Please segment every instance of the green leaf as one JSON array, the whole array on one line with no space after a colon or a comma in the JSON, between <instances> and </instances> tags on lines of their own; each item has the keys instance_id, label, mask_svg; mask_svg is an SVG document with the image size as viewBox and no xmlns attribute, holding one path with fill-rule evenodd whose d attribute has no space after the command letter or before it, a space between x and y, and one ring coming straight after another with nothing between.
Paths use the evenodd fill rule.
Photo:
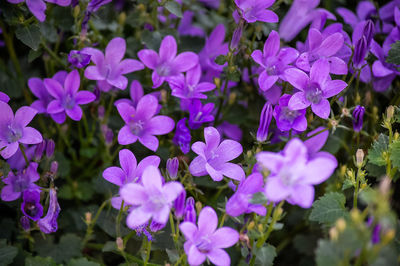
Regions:
<instances>
[{"instance_id":1,"label":"green leaf","mask_svg":"<svg viewBox=\"0 0 400 266\"><path fill-rule=\"evenodd\" d=\"M388 58L387 56L386 62L391 64L400 65L400 41L396 41L396 43L394 43L391 45L391 49L389 51Z\"/></svg>"},{"instance_id":2,"label":"green leaf","mask_svg":"<svg viewBox=\"0 0 400 266\"><path fill-rule=\"evenodd\" d=\"M12 263L18 252L18 248L16 247L7 245L5 239L1 239L0 242L0 265L7 265Z\"/></svg>"},{"instance_id":3,"label":"green leaf","mask_svg":"<svg viewBox=\"0 0 400 266\"><path fill-rule=\"evenodd\" d=\"M95 262L90 261L86 258L79 258L77 259L71 259L67 265L68 266L100 266L100 264Z\"/></svg>"},{"instance_id":4,"label":"green leaf","mask_svg":"<svg viewBox=\"0 0 400 266\"><path fill-rule=\"evenodd\" d=\"M39 26L35 25L30 25L28 26L24 26L17 29L15 33L17 38L32 49L36 51L39 47L41 35Z\"/></svg>"},{"instance_id":5,"label":"green leaf","mask_svg":"<svg viewBox=\"0 0 400 266\"><path fill-rule=\"evenodd\" d=\"M255 193L250 201L251 204L263 204L267 202L267 198L265 197L264 193L260 192L256 193Z\"/></svg>"},{"instance_id":6,"label":"green leaf","mask_svg":"<svg viewBox=\"0 0 400 266\"><path fill-rule=\"evenodd\" d=\"M369 162L373 164L378 166L382 166L386 165L386 161L383 155L383 153L387 151L388 149L388 136L381 134L380 134L377 140L375 140L371 148L368 152L368 158Z\"/></svg>"},{"instance_id":7,"label":"green leaf","mask_svg":"<svg viewBox=\"0 0 400 266\"><path fill-rule=\"evenodd\" d=\"M182 7L174 0L169 0L164 6L169 12L180 18L182 18Z\"/></svg>"},{"instance_id":8,"label":"green leaf","mask_svg":"<svg viewBox=\"0 0 400 266\"><path fill-rule=\"evenodd\" d=\"M274 246L267 244L266 245L260 248L261 249L255 249L254 252L255 256L256 254L255 265L257 265L268 266L273 265L274 258L278 255L277 254Z\"/></svg>"},{"instance_id":9,"label":"green leaf","mask_svg":"<svg viewBox=\"0 0 400 266\"><path fill-rule=\"evenodd\" d=\"M42 50L40 49L36 50L37 51L33 50L30 50L28 56L28 63L30 63L34 61L36 59L42 55Z\"/></svg>"},{"instance_id":10,"label":"green leaf","mask_svg":"<svg viewBox=\"0 0 400 266\"><path fill-rule=\"evenodd\" d=\"M336 192L332 192L327 194L326 194L313 203L312 210L309 218L311 221L315 221L321 223L328 224L333 224L338 218L343 217L349 215L345 207L345 198L343 194Z\"/></svg>"},{"instance_id":11,"label":"green leaf","mask_svg":"<svg viewBox=\"0 0 400 266\"><path fill-rule=\"evenodd\" d=\"M343 184L342 187L342 191L352 187L354 186L353 182L349 179L347 179L349 178L345 179Z\"/></svg>"},{"instance_id":12,"label":"green leaf","mask_svg":"<svg viewBox=\"0 0 400 266\"><path fill-rule=\"evenodd\" d=\"M37 256L35 257L27 257L25 260L25 266L55 266L57 265L55 261L52 258L48 257L45 258Z\"/></svg>"},{"instance_id":13,"label":"green leaf","mask_svg":"<svg viewBox=\"0 0 400 266\"><path fill-rule=\"evenodd\" d=\"M389 145L390 155L390 159L392 162L392 166L395 167L400 168L400 141L398 140L396 141L395 141Z\"/></svg>"},{"instance_id":14,"label":"green leaf","mask_svg":"<svg viewBox=\"0 0 400 266\"><path fill-rule=\"evenodd\" d=\"M318 247L316 251L316 262L318 266L335 266L340 265L340 259L342 256L340 249L337 246L330 242L326 240L320 240L318 243Z\"/></svg>"},{"instance_id":15,"label":"green leaf","mask_svg":"<svg viewBox=\"0 0 400 266\"><path fill-rule=\"evenodd\" d=\"M216 63L219 65L224 65L226 63L227 59L225 55L220 55L216 57L215 62Z\"/></svg>"},{"instance_id":16,"label":"green leaf","mask_svg":"<svg viewBox=\"0 0 400 266\"><path fill-rule=\"evenodd\" d=\"M45 257L49 256L54 259L57 263L68 262L72 258L81 256L81 238L73 234L64 234L61 238L58 244L55 244L52 237L48 237L44 240L39 236L35 241L35 249L41 257Z\"/></svg>"},{"instance_id":17,"label":"green leaf","mask_svg":"<svg viewBox=\"0 0 400 266\"><path fill-rule=\"evenodd\" d=\"M179 259L179 252L175 249L166 249L167 254L170 261L170 262L175 264Z\"/></svg>"},{"instance_id":18,"label":"green leaf","mask_svg":"<svg viewBox=\"0 0 400 266\"><path fill-rule=\"evenodd\" d=\"M115 241L107 241L104 245L102 249L102 252L108 252L117 251L117 246Z\"/></svg>"}]
</instances>

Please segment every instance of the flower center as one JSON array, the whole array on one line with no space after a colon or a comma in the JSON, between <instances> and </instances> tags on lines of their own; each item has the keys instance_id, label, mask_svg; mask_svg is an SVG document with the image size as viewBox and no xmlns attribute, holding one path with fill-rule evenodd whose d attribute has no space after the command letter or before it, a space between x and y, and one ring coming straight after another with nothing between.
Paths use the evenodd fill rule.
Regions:
<instances>
[{"instance_id":1,"label":"flower center","mask_svg":"<svg viewBox=\"0 0 400 266\"><path fill-rule=\"evenodd\" d=\"M322 97L322 91L317 83L311 83L308 87L306 93L305 92L306 99L310 102L314 104L318 104L321 101Z\"/></svg>"},{"instance_id":2,"label":"flower center","mask_svg":"<svg viewBox=\"0 0 400 266\"><path fill-rule=\"evenodd\" d=\"M281 115L283 120L286 120L292 123L299 115L299 112L296 110L292 110L287 107L284 107L283 106Z\"/></svg>"},{"instance_id":3,"label":"flower center","mask_svg":"<svg viewBox=\"0 0 400 266\"><path fill-rule=\"evenodd\" d=\"M156 70L159 75L165 77L165 76L169 76L171 71L170 70L170 66L167 64L164 63L159 66L158 66Z\"/></svg>"},{"instance_id":4,"label":"flower center","mask_svg":"<svg viewBox=\"0 0 400 266\"><path fill-rule=\"evenodd\" d=\"M29 178L28 179L25 173L19 173L14 177L13 182L13 188L14 192L22 192L26 190L29 186L30 185Z\"/></svg>"},{"instance_id":5,"label":"flower center","mask_svg":"<svg viewBox=\"0 0 400 266\"><path fill-rule=\"evenodd\" d=\"M293 177L291 171L286 167L285 167L280 171L279 176L279 177L284 185L288 187L292 186L295 182L296 181Z\"/></svg>"},{"instance_id":6,"label":"flower center","mask_svg":"<svg viewBox=\"0 0 400 266\"><path fill-rule=\"evenodd\" d=\"M26 214L27 214L31 217L35 217L38 213L39 210L34 202L26 202L24 206L24 210Z\"/></svg>"},{"instance_id":7,"label":"flower center","mask_svg":"<svg viewBox=\"0 0 400 266\"><path fill-rule=\"evenodd\" d=\"M7 140L10 144L11 143L18 141L22 136L22 128L21 128L17 126L9 125L8 127Z\"/></svg>"},{"instance_id":8,"label":"flower center","mask_svg":"<svg viewBox=\"0 0 400 266\"><path fill-rule=\"evenodd\" d=\"M111 73L112 69L111 65L109 64L108 63L105 67L106 72L105 75L105 79L108 79Z\"/></svg>"},{"instance_id":9,"label":"flower center","mask_svg":"<svg viewBox=\"0 0 400 266\"><path fill-rule=\"evenodd\" d=\"M211 241L208 236L202 236L195 244L198 249L201 253L206 253L210 252L211 248Z\"/></svg>"},{"instance_id":10,"label":"flower center","mask_svg":"<svg viewBox=\"0 0 400 266\"><path fill-rule=\"evenodd\" d=\"M130 128L131 132L135 135L137 136L140 135L140 134L143 130L144 126L144 122L140 120L136 121L132 123L131 122Z\"/></svg>"},{"instance_id":11,"label":"flower center","mask_svg":"<svg viewBox=\"0 0 400 266\"><path fill-rule=\"evenodd\" d=\"M66 109L72 109L74 108L76 103L74 97L69 94L67 94L64 98L62 104L62 106Z\"/></svg>"}]
</instances>

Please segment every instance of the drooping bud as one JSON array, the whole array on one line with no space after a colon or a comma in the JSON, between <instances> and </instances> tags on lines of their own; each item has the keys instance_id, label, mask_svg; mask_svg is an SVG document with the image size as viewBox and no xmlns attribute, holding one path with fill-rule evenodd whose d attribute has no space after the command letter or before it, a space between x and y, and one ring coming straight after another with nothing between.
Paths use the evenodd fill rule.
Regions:
<instances>
[{"instance_id":1,"label":"drooping bud","mask_svg":"<svg viewBox=\"0 0 400 266\"><path fill-rule=\"evenodd\" d=\"M239 44L240 40L242 36L242 33L244 25L244 21L242 18L239 22L239 23L232 36L232 39L229 46L230 50L233 50L237 48Z\"/></svg>"},{"instance_id":2,"label":"drooping bud","mask_svg":"<svg viewBox=\"0 0 400 266\"><path fill-rule=\"evenodd\" d=\"M260 118L260 124L257 133L257 141L262 142L266 140L268 136L268 132L272 117L273 110L272 106L268 101L264 106L261 113Z\"/></svg>"},{"instance_id":3,"label":"drooping bud","mask_svg":"<svg viewBox=\"0 0 400 266\"><path fill-rule=\"evenodd\" d=\"M55 148L55 142L51 139L49 139L46 144L46 157L51 158L53 156Z\"/></svg>"},{"instance_id":4,"label":"drooping bud","mask_svg":"<svg viewBox=\"0 0 400 266\"><path fill-rule=\"evenodd\" d=\"M353 127L354 131L359 132L360 132L363 126L363 119L365 111L365 109L363 106L357 105L359 106L356 106L352 114L353 118Z\"/></svg>"},{"instance_id":5,"label":"drooping bud","mask_svg":"<svg viewBox=\"0 0 400 266\"><path fill-rule=\"evenodd\" d=\"M60 211L61 209L58 203L57 198L57 193L55 189L51 187L50 192L50 201L48 211L45 217L39 220L37 224L42 232L46 234L52 233L57 231L58 227L57 219Z\"/></svg>"},{"instance_id":6,"label":"drooping bud","mask_svg":"<svg viewBox=\"0 0 400 266\"><path fill-rule=\"evenodd\" d=\"M175 178L176 180L179 166L179 161L177 157L173 157L175 158L170 158L167 160L166 167L169 177L174 180Z\"/></svg>"},{"instance_id":7,"label":"drooping bud","mask_svg":"<svg viewBox=\"0 0 400 266\"><path fill-rule=\"evenodd\" d=\"M184 220L185 222L189 222L196 223L196 214L195 205L195 201L193 197L189 197L186 201L185 211L185 215Z\"/></svg>"}]
</instances>

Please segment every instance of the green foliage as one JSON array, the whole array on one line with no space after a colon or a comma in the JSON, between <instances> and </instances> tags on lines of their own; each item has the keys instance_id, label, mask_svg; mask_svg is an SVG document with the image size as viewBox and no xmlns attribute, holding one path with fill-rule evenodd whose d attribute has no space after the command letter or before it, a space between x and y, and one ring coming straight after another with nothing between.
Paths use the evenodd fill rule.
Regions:
<instances>
[{"instance_id":1,"label":"green foliage","mask_svg":"<svg viewBox=\"0 0 400 266\"><path fill-rule=\"evenodd\" d=\"M68 262L67 266L100 266L100 264L95 262L90 261L86 258L80 258L78 259L72 259Z\"/></svg>"},{"instance_id":2,"label":"green foliage","mask_svg":"<svg viewBox=\"0 0 400 266\"><path fill-rule=\"evenodd\" d=\"M254 254L256 255L255 261L255 265L269 266L273 265L273 262L275 258L277 255L275 247L269 244L267 244L262 247L254 250Z\"/></svg>"},{"instance_id":3,"label":"green foliage","mask_svg":"<svg viewBox=\"0 0 400 266\"><path fill-rule=\"evenodd\" d=\"M392 166L395 167L399 168L400 166L400 141L398 140L397 140L393 142L389 145L390 156L390 160L392 161Z\"/></svg>"},{"instance_id":4,"label":"green foliage","mask_svg":"<svg viewBox=\"0 0 400 266\"><path fill-rule=\"evenodd\" d=\"M400 41L397 41L391 45L391 49L389 50L389 54L386 60L386 62L391 64L400 65Z\"/></svg>"},{"instance_id":5,"label":"green foliage","mask_svg":"<svg viewBox=\"0 0 400 266\"><path fill-rule=\"evenodd\" d=\"M335 266L339 265L341 256L341 253L338 247L333 243L327 240L321 240L319 241L318 242L318 247L316 251L316 264L319 266Z\"/></svg>"},{"instance_id":6,"label":"green foliage","mask_svg":"<svg viewBox=\"0 0 400 266\"><path fill-rule=\"evenodd\" d=\"M11 263L12 263L18 252L18 250L16 247L7 245L7 244L5 239L1 239L0 242L0 265L7 265Z\"/></svg>"},{"instance_id":7,"label":"green foliage","mask_svg":"<svg viewBox=\"0 0 400 266\"><path fill-rule=\"evenodd\" d=\"M251 204L265 204L267 202L267 198L266 198L264 193L260 192L256 193L255 193L250 201Z\"/></svg>"},{"instance_id":8,"label":"green foliage","mask_svg":"<svg viewBox=\"0 0 400 266\"><path fill-rule=\"evenodd\" d=\"M81 238L73 234L64 234L60 240L58 244L54 243L54 239L51 235L43 239L39 234L36 240L35 247L35 251L37 251L40 256L45 257L51 257L54 261L58 263L67 262L72 258L81 256Z\"/></svg>"},{"instance_id":9,"label":"green foliage","mask_svg":"<svg viewBox=\"0 0 400 266\"><path fill-rule=\"evenodd\" d=\"M173 0L169 0L169 1L165 3L164 7L170 12L176 16L180 18L182 18L182 8L179 4L179 3Z\"/></svg>"},{"instance_id":10,"label":"green foliage","mask_svg":"<svg viewBox=\"0 0 400 266\"><path fill-rule=\"evenodd\" d=\"M368 157L369 163L371 163L378 166L382 166L386 165L386 161L383 153L388 151L388 144L389 146L388 140L388 136L384 135L385 134L380 134L377 140L375 140L371 148L368 152Z\"/></svg>"},{"instance_id":11,"label":"green foliage","mask_svg":"<svg viewBox=\"0 0 400 266\"><path fill-rule=\"evenodd\" d=\"M31 24L33 25L19 27L15 32L17 38L21 41L26 45L35 51L38 50L40 44L41 36L40 27L35 24Z\"/></svg>"},{"instance_id":12,"label":"green foliage","mask_svg":"<svg viewBox=\"0 0 400 266\"><path fill-rule=\"evenodd\" d=\"M47 257L45 258L38 256L34 257L27 257L25 260L25 266L56 266L57 264L51 257Z\"/></svg>"},{"instance_id":13,"label":"green foliage","mask_svg":"<svg viewBox=\"0 0 400 266\"><path fill-rule=\"evenodd\" d=\"M345 206L345 198L343 194L336 192L332 192L326 194L313 203L312 210L309 218L311 221L315 221L320 223L329 225L334 223L338 218L348 216L347 210Z\"/></svg>"}]
</instances>

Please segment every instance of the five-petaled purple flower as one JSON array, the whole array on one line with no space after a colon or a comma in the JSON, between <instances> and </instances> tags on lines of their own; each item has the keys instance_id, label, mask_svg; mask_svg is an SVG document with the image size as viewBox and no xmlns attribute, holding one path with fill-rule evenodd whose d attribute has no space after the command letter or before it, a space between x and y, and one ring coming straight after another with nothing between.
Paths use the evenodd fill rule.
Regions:
<instances>
[{"instance_id":1,"label":"five-petaled purple flower","mask_svg":"<svg viewBox=\"0 0 400 266\"><path fill-rule=\"evenodd\" d=\"M208 103L204 105L202 105L201 101L197 99L196 99L192 101L188 108L189 110L189 127L192 129L196 129L200 128L203 123L206 123L214 121L214 117L212 113L214 109L214 103Z\"/></svg>"},{"instance_id":2,"label":"five-petaled purple flower","mask_svg":"<svg viewBox=\"0 0 400 266\"><path fill-rule=\"evenodd\" d=\"M75 50L71 50L68 56L68 62L73 66L77 68L82 68L88 65L90 62L91 55L85 53L81 51Z\"/></svg>"},{"instance_id":3,"label":"five-petaled purple flower","mask_svg":"<svg viewBox=\"0 0 400 266\"><path fill-rule=\"evenodd\" d=\"M87 104L95 100L96 96L92 92L86 91L78 91L80 86L80 78L78 70L72 70L67 76L63 85L57 81L53 79L45 79L44 83L47 90L55 99L48 104L47 108L47 112L51 114L56 114L53 118L56 122L60 124L64 122L67 114L72 120L78 121L82 119L82 108L78 105Z\"/></svg>"},{"instance_id":4,"label":"five-petaled purple flower","mask_svg":"<svg viewBox=\"0 0 400 266\"><path fill-rule=\"evenodd\" d=\"M141 98L138 103L136 108L124 102L117 105L117 108L119 113L126 124L119 130L118 139L119 144L124 145L132 144L138 140L147 148L153 151L157 150L159 143L158 139L153 135L163 135L168 133L174 129L174 122L170 117L161 115L159 116L153 116L156 114L158 106L158 100L153 96L148 94Z\"/></svg>"},{"instance_id":5,"label":"five-petaled purple flower","mask_svg":"<svg viewBox=\"0 0 400 266\"><path fill-rule=\"evenodd\" d=\"M300 91L295 93L289 100L288 107L292 110L301 110L306 108L311 105L312 111L318 116L324 119L328 119L330 112L330 102L326 99L338 94L347 86L346 82L339 80L331 80L329 73L330 69L329 62L325 59L320 59L314 63L310 71L310 76L298 69L292 68L286 70L285 74L287 81Z\"/></svg>"},{"instance_id":6,"label":"five-petaled purple flower","mask_svg":"<svg viewBox=\"0 0 400 266\"><path fill-rule=\"evenodd\" d=\"M46 7L46 2L52 3L56 4L60 6L69 6L71 2L71 0L26 0L26 1L27 6L31 13L41 22L45 21L46 17L45 13ZM25 0L6 0L9 2L15 4L17 4L25 1Z\"/></svg>"},{"instance_id":7,"label":"five-petaled purple flower","mask_svg":"<svg viewBox=\"0 0 400 266\"><path fill-rule=\"evenodd\" d=\"M21 205L21 209L24 215L34 221L37 221L43 214L43 207L40 203L40 191L38 190L25 190L23 194L23 202Z\"/></svg>"},{"instance_id":8,"label":"five-petaled purple flower","mask_svg":"<svg viewBox=\"0 0 400 266\"><path fill-rule=\"evenodd\" d=\"M222 249L233 246L239 239L239 233L234 229L227 227L222 227L217 230L218 222L218 218L216 212L210 207L206 206L200 212L197 227L195 223L189 222L184 222L179 226L186 239L184 246L184 250L188 257L188 263L191 265L201 265L207 258L214 264L219 266L230 265L230 258L227 252Z\"/></svg>"},{"instance_id":9,"label":"five-petaled purple flower","mask_svg":"<svg viewBox=\"0 0 400 266\"><path fill-rule=\"evenodd\" d=\"M204 129L205 143L199 141L194 143L192 146L192 150L198 155L190 164L189 169L193 176L203 176L208 173L214 181L221 181L224 175L235 180L241 180L245 178L245 174L242 168L238 164L230 163L228 162L238 157L243 151L243 149L240 143L233 140L225 140L220 143L220 135L217 129L213 127L208 127Z\"/></svg>"},{"instance_id":10,"label":"five-petaled purple flower","mask_svg":"<svg viewBox=\"0 0 400 266\"><path fill-rule=\"evenodd\" d=\"M235 3L239 11L235 11L235 13L238 12L241 17L248 23L253 23L259 21L270 23L277 23L279 20L278 16L272 11L266 9L272 6L275 0L235 0ZM237 13L233 15L237 18Z\"/></svg>"},{"instance_id":11,"label":"five-petaled purple flower","mask_svg":"<svg viewBox=\"0 0 400 266\"><path fill-rule=\"evenodd\" d=\"M186 123L187 118L183 118L177 122L175 134L172 141L176 145L180 147L181 151L185 154L186 154L190 151L190 147L191 137L190 130L187 128Z\"/></svg>"},{"instance_id":12,"label":"five-petaled purple flower","mask_svg":"<svg viewBox=\"0 0 400 266\"><path fill-rule=\"evenodd\" d=\"M85 48L80 52L91 55L91 61L96 65L87 67L85 71L85 78L92 80L97 80L98 85L102 91L108 91L114 87L124 91L128 84L128 79L123 75L133 72L144 69L143 64L137 60L133 59L123 59L126 49L126 43L124 38L116 37L109 42L105 50L104 56L100 50L93 48Z\"/></svg>"},{"instance_id":13,"label":"five-petaled purple flower","mask_svg":"<svg viewBox=\"0 0 400 266\"><path fill-rule=\"evenodd\" d=\"M153 84L153 88L157 88L162 85L163 82L171 77L176 76L183 72L185 72L197 65L199 60L197 54L190 52L184 52L177 55L177 45L175 40L173 36L169 35L162 40L159 50L158 55L154 50L148 49L143 49L138 52L138 56L145 66L153 70L152 77Z\"/></svg>"},{"instance_id":14,"label":"five-petaled purple flower","mask_svg":"<svg viewBox=\"0 0 400 266\"><path fill-rule=\"evenodd\" d=\"M288 107L289 101L292 95L287 94L283 94L279 100L279 104L275 106L273 114L274 118L275 118L278 129L282 131L288 131L292 129L296 130L301 132L307 130L307 120L305 116L306 114L306 109L292 110Z\"/></svg>"},{"instance_id":15,"label":"five-petaled purple flower","mask_svg":"<svg viewBox=\"0 0 400 266\"><path fill-rule=\"evenodd\" d=\"M133 206L127 218L127 226L134 229L148 222L152 218L154 222L165 225L167 222L170 210L175 200L184 189L181 183L173 181L163 184L163 178L161 175L159 169L151 165L144 170L142 177L142 184L132 183L127 184L121 188L120 193L125 202Z\"/></svg>"},{"instance_id":16,"label":"five-petaled purple flower","mask_svg":"<svg viewBox=\"0 0 400 266\"><path fill-rule=\"evenodd\" d=\"M42 136L39 131L31 127L27 127L38 111L30 107L24 106L20 108L16 111L15 116L11 108L6 102L0 101L0 155L5 159L9 158L16 153L18 149L19 143L26 144L37 144L43 141Z\"/></svg>"}]
</instances>

